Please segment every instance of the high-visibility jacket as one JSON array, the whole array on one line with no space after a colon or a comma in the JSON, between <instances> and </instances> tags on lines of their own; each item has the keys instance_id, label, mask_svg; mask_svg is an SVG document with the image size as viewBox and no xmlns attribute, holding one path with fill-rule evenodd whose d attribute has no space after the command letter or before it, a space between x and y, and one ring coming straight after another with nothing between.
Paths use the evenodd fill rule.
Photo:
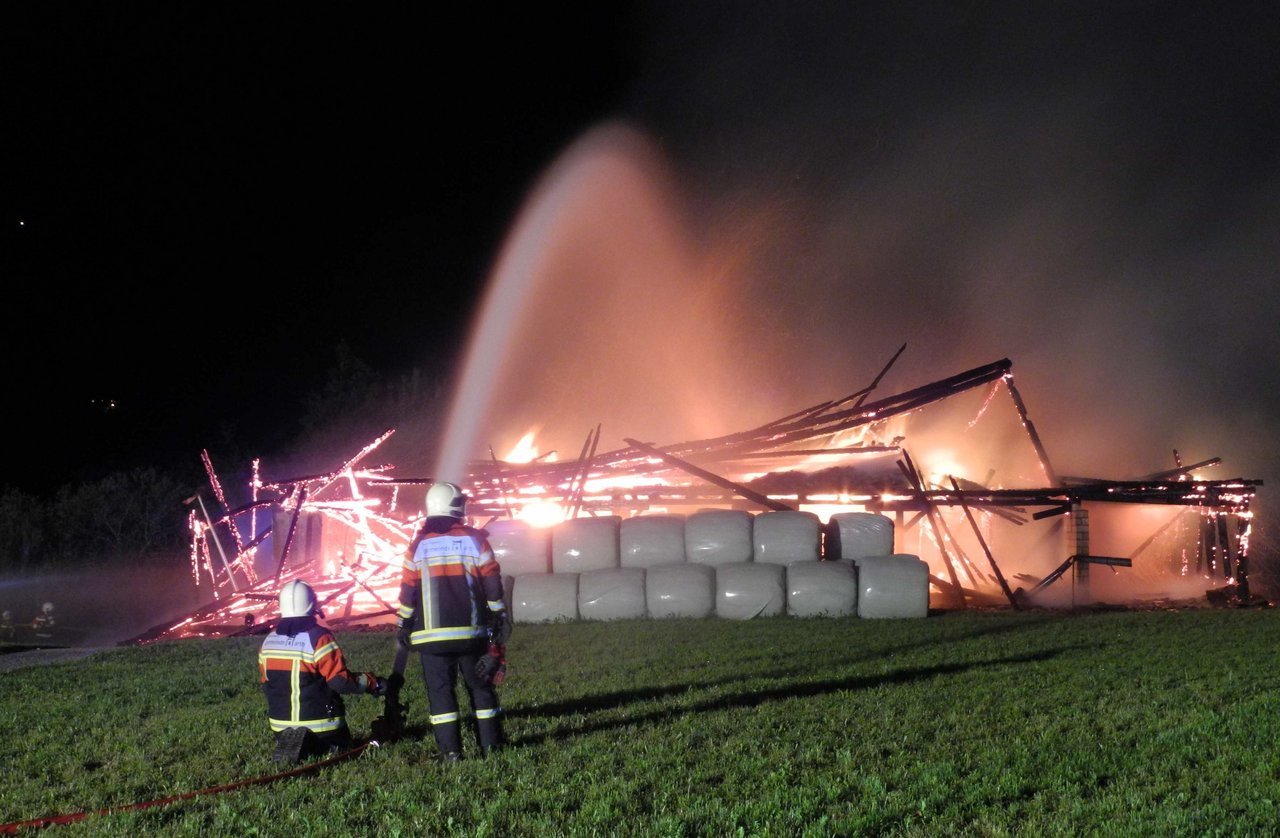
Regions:
<instances>
[{"instance_id":1,"label":"high-visibility jacket","mask_svg":"<svg viewBox=\"0 0 1280 838\"><path fill-rule=\"evenodd\" d=\"M305 727L318 734L338 730L345 723L345 712L339 694L361 693L373 689L377 679L372 673L354 674L349 671L337 642L330 630L313 622L309 628L303 628L292 635L280 633L280 625L264 639L258 657L262 688L266 696L271 729L276 732L292 727Z\"/></svg>"},{"instance_id":2,"label":"high-visibility jacket","mask_svg":"<svg viewBox=\"0 0 1280 838\"><path fill-rule=\"evenodd\" d=\"M410 644L422 651L445 653L472 651L487 632L488 626L505 612L500 568L484 532L456 522L447 532L428 532L425 527L410 544L403 566L398 612L402 624L410 627Z\"/></svg>"}]
</instances>

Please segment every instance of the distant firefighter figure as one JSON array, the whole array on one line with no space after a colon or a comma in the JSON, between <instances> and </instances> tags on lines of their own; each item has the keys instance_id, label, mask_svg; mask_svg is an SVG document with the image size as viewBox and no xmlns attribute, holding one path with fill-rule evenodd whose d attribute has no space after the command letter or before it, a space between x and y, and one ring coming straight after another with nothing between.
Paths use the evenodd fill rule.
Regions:
<instances>
[{"instance_id":1,"label":"distant firefighter figure","mask_svg":"<svg viewBox=\"0 0 1280 838\"><path fill-rule=\"evenodd\" d=\"M12 612L8 610L4 610L0 615L0 639L10 640L15 637L16 629L13 620Z\"/></svg>"},{"instance_id":2,"label":"distant firefighter figure","mask_svg":"<svg viewBox=\"0 0 1280 838\"><path fill-rule=\"evenodd\" d=\"M56 624L54 612L54 606L52 602L44 602L40 613L32 620L32 626L38 633L42 630L48 630L53 628Z\"/></svg>"}]
</instances>

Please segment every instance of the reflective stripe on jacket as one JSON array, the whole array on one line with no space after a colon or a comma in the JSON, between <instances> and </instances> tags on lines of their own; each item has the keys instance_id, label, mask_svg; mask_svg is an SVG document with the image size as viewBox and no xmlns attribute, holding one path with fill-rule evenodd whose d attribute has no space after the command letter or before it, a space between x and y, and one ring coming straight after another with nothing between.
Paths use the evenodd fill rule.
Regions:
<instances>
[{"instance_id":1,"label":"reflective stripe on jacket","mask_svg":"<svg viewBox=\"0 0 1280 838\"><path fill-rule=\"evenodd\" d=\"M338 693L357 693L363 691L358 678L349 672L337 642L330 630L317 624L290 636L273 631L263 641L258 658L262 688L267 699L269 720L272 730L277 732L289 727L305 727L317 733L336 730L344 723L344 711Z\"/></svg>"},{"instance_id":2,"label":"reflective stripe on jacket","mask_svg":"<svg viewBox=\"0 0 1280 838\"><path fill-rule=\"evenodd\" d=\"M445 533L421 532L410 546L403 566L398 615L411 626L410 643L423 651L460 652L473 649L477 640L484 638L492 614L501 614L505 609L500 567L482 531L457 523Z\"/></svg>"}]
</instances>

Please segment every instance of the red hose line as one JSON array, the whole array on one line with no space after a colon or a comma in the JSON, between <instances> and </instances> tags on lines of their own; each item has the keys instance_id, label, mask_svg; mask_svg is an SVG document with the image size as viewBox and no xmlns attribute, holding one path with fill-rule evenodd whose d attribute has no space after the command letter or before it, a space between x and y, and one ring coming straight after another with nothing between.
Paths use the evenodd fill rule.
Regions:
<instances>
[{"instance_id":1,"label":"red hose line","mask_svg":"<svg viewBox=\"0 0 1280 838\"><path fill-rule=\"evenodd\" d=\"M224 785L197 790L163 798L94 810L44 817L25 821L0 824L0 834L12 835L24 828L35 829L77 822L94 815L104 815L157 807L201 796L219 794L250 786L267 784L291 777L312 773L331 765L357 756L376 742L367 742L353 748L322 760L279 773L251 778Z\"/></svg>"}]
</instances>

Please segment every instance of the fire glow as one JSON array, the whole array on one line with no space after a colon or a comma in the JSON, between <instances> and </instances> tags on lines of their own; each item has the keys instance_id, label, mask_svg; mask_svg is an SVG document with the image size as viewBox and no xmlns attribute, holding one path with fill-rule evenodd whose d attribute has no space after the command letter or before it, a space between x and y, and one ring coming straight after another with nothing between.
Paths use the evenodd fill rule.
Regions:
<instances>
[{"instance_id":1,"label":"fire glow","mask_svg":"<svg viewBox=\"0 0 1280 838\"><path fill-rule=\"evenodd\" d=\"M685 514L705 508L803 510L825 520L840 512L872 511L895 519L895 548L926 560L936 597L960 605L1017 600L998 568L1039 598L1067 569L1092 564L1150 569L1163 580L1178 579L1202 588L1216 580L1246 594L1252 499L1260 480L1206 480L1193 472L1218 464L1213 459L1156 473L1136 482L1064 477L1058 485L987 485L995 474L1055 473L1011 383L1007 359L863 405L874 385L740 433L659 447L632 439L626 448L597 453L601 428L594 428L574 461L539 456L536 430L527 431L503 458L474 459L465 467L470 516L481 527L503 517L546 528L579 517ZM420 504L397 505L403 490L419 497L434 479L393 476L394 466L367 467L362 462L395 431L388 430L330 473L283 480L264 480L254 459L246 504L232 509L206 451L202 456L215 502L212 513L201 498L189 513L192 572L212 587L215 605L142 638L253 633L274 617L274 592L287 580L304 577L315 586L331 625L379 623L393 619L402 556L421 519ZM943 433L951 402L959 419L957 433ZM263 568L261 550L270 535L273 567ZM1017 427L1023 443L1014 446L999 426ZM1002 384L1011 397L1002 411L996 394ZM258 514L270 512L271 526L259 527ZM1173 508L1172 516L1135 514ZM1120 526L1123 508L1136 523ZM964 475L987 474L981 483Z\"/></svg>"}]
</instances>

